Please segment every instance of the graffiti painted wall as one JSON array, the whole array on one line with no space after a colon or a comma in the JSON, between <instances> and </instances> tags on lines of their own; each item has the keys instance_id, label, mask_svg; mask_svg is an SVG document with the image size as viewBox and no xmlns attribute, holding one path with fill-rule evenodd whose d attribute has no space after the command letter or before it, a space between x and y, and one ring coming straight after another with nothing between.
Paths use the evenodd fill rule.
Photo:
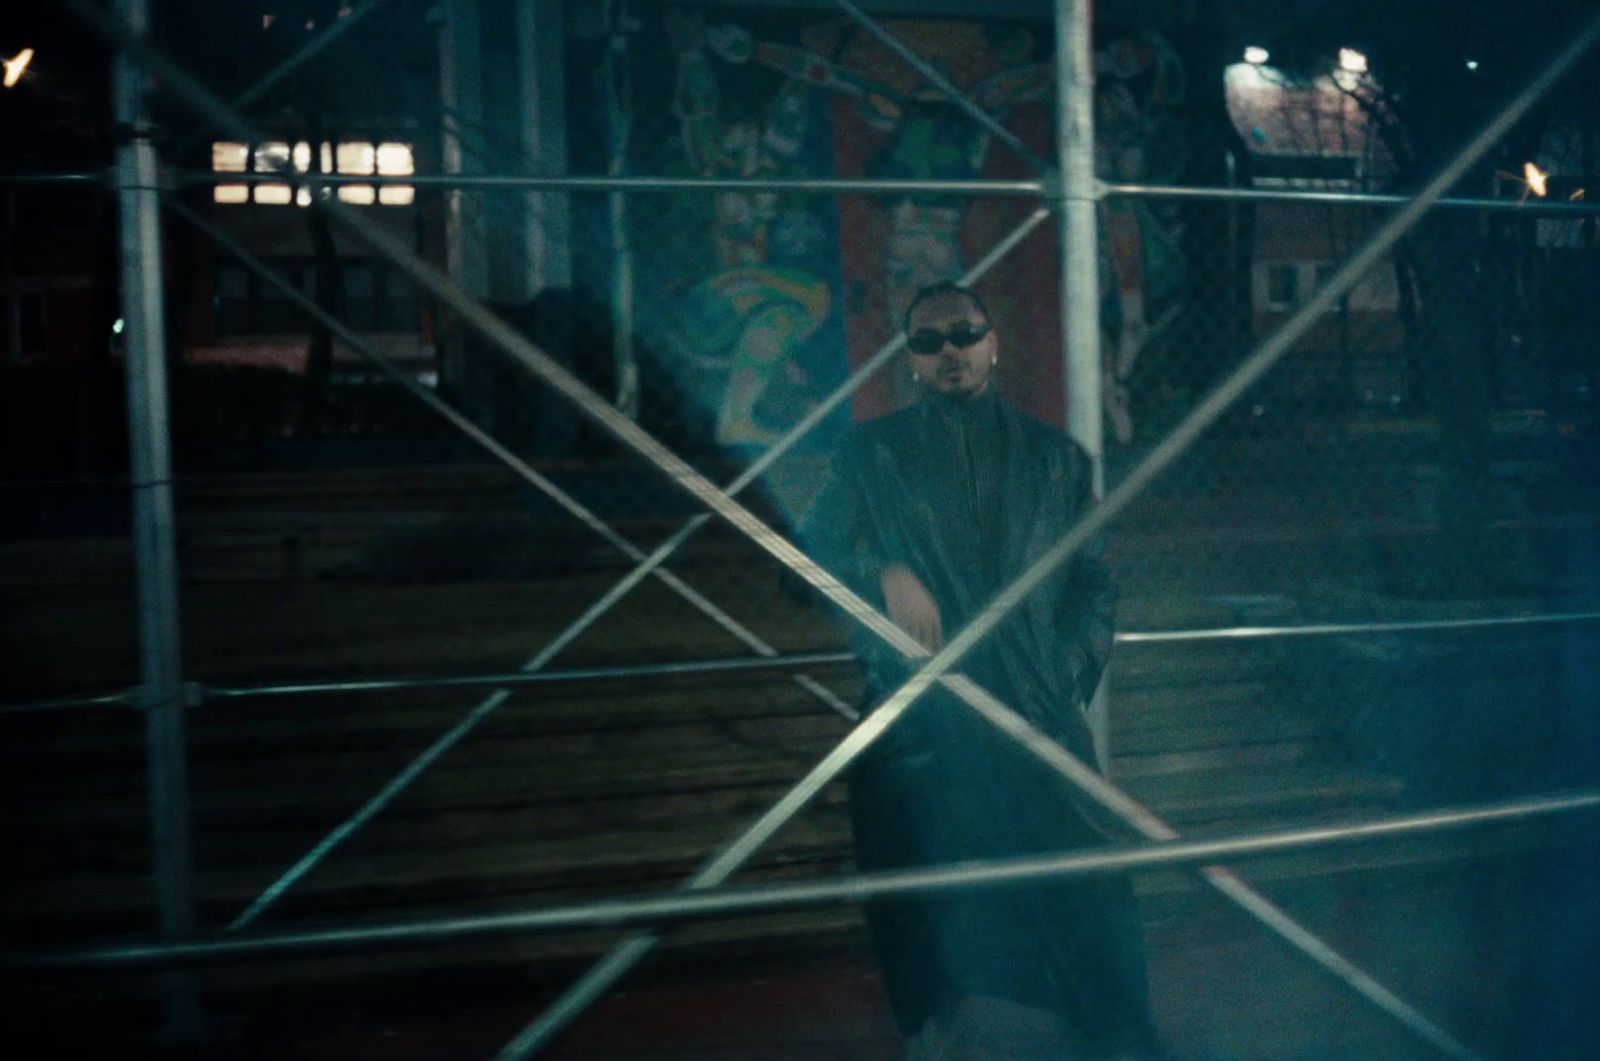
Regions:
<instances>
[{"instance_id":1,"label":"graffiti painted wall","mask_svg":"<svg viewBox=\"0 0 1600 1061\"><path fill-rule=\"evenodd\" d=\"M726 446L766 446L896 334L905 305L918 286L960 275L1038 206L1032 198L779 194L734 192L635 198L628 214L636 274L636 328ZM591 156L618 172L710 177L807 176L949 178L1032 176L1031 168L858 25L823 14L800 20L740 8L649 6L634 23L607 29L611 59L585 74L598 84L573 126L573 140L600 141ZM1041 157L1052 156L1053 78L1049 25L985 21L891 20L884 27L939 69ZM1186 93L1183 69L1163 37L1103 28L1097 63L1098 167L1108 179L1165 180L1178 173L1187 149L1177 112ZM1102 216L1102 321L1107 333L1108 427L1116 437L1128 437L1125 382L1143 346L1164 327L1184 284L1174 222L1137 204L1108 205ZM1056 235L1047 223L980 282L1005 349L1000 385L1011 402L1044 419L1059 422L1063 407ZM908 371L900 365L861 388L850 413L868 419L916 399ZM608 245L597 221L595 245Z\"/></svg>"}]
</instances>

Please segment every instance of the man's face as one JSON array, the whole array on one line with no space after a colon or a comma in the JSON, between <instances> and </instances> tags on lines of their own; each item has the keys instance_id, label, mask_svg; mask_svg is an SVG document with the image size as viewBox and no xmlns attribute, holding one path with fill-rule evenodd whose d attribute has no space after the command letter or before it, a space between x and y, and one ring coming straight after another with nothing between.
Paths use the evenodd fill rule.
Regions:
<instances>
[{"instance_id":1,"label":"man's face","mask_svg":"<svg viewBox=\"0 0 1600 1061\"><path fill-rule=\"evenodd\" d=\"M913 373L930 389L949 396L976 397L986 391L998 349L997 337L975 305L958 293L934 297L917 306L910 316L908 334ZM918 339L932 340L936 337L942 339L937 350L925 354L916 349ZM983 335L965 346L957 346L958 342L971 340L978 331Z\"/></svg>"}]
</instances>

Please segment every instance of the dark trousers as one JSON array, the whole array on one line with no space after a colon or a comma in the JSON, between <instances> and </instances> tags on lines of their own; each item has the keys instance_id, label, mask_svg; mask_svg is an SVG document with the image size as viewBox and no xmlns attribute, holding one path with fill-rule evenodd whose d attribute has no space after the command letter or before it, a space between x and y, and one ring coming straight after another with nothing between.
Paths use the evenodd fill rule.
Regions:
<instances>
[{"instance_id":1,"label":"dark trousers","mask_svg":"<svg viewBox=\"0 0 1600 1061\"><path fill-rule=\"evenodd\" d=\"M1019 887L1010 885L869 903L865 914L899 1028L909 1038L935 1013L948 1013L967 997L1000 998L1059 1015L1091 1054L1152 1050L1154 1039L1149 1010L1142 925L1129 879L1115 876ZM858 864L864 870L906 868L938 863L1044 853L1102 844L1104 840L1073 807L1066 782L963 710L940 714L936 746L923 739L891 756L867 757L852 776L850 803Z\"/></svg>"}]
</instances>

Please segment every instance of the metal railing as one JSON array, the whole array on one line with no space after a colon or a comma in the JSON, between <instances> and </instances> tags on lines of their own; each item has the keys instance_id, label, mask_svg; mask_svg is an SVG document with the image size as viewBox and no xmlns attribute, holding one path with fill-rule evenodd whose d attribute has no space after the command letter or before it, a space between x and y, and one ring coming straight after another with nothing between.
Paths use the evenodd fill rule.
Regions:
<instances>
[{"instance_id":1,"label":"metal railing","mask_svg":"<svg viewBox=\"0 0 1600 1061\"><path fill-rule=\"evenodd\" d=\"M551 670L434 675L405 675L233 684L190 683L186 702L193 708L220 701L501 686L541 686L573 682L623 681L641 678L753 672L852 663L856 657L851 652L813 652L746 658L711 659ZM1574 611L1538 614L1389 621L1317 623L1270 626L1257 625L1161 630L1126 630L1113 633L1114 645L1126 646L1234 642L1337 636L1379 636L1406 633L1464 632L1600 622L1600 611ZM0 715L46 712L76 708L137 707L136 687L113 691L0 704Z\"/></svg>"},{"instance_id":2,"label":"metal railing","mask_svg":"<svg viewBox=\"0 0 1600 1061\"><path fill-rule=\"evenodd\" d=\"M718 887L692 894L666 893L597 900L477 916L438 918L343 928L261 933L187 943L129 945L23 956L15 960L36 967L144 967L277 958L352 949L427 945L599 929L651 926L864 903L869 901L982 887L993 887L1261 859L1306 852L1322 853L1352 846L1511 825L1600 810L1600 791L1579 791L1544 795L1460 808L1444 808L1365 821L1268 831L1204 840L1178 840L1036 856L981 860L906 870L848 874L823 881Z\"/></svg>"}]
</instances>

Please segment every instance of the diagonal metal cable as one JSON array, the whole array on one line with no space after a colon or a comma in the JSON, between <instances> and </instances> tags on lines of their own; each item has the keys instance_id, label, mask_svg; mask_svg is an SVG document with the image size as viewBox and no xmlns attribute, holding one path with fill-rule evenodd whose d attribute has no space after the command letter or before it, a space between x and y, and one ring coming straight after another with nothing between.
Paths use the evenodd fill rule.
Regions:
<instances>
[{"instance_id":1,"label":"diagonal metal cable","mask_svg":"<svg viewBox=\"0 0 1600 1061\"><path fill-rule=\"evenodd\" d=\"M413 378L304 293L275 273L245 248L180 201L169 197L167 207L188 221L274 287L282 295L370 361L390 379L546 495L621 552L636 562L646 560L645 553L545 476ZM490 694L454 726L439 737L347 819L339 824L260 894L226 928L233 932L253 922L335 849L390 804L426 770L513 695L510 688L501 688ZM675 575L658 567L651 573L761 657L772 658L779 652ZM801 673L791 679L852 722L860 716L856 710L815 679ZM524 674L540 671L571 639L556 638L522 667Z\"/></svg>"},{"instance_id":2,"label":"diagonal metal cable","mask_svg":"<svg viewBox=\"0 0 1600 1061\"><path fill-rule=\"evenodd\" d=\"M735 497L753 483L812 430L824 421L863 384L897 356L904 347L904 335L897 335L854 371L849 378L800 420L775 443L723 489L727 497ZM595 605L557 635L551 644L566 644L577 638L631 590L713 519L712 513L704 513L693 517L596 601ZM961 277L962 284L974 283L985 275L1049 216L1048 210L1042 208L1033 212Z\"/></svg>"},{"instance_id":3,"label":"diagonal metal cable","mask_svg":"<svg viewBox=\"0 0 1600 1061\"><path fill-rule=\"evenodd\" d=\"M851 19L876 38L898 57L910 66L931 85L945 94L948 99L1041 173L1050 173L1054 168L1028 148L1017 136L922 57L918 55L850 0L835 0L836 5Z\"/></svg>"},{"instance_id":4,"label":"diagonal metal cable","mask_svg":"<svg viewBox=\"0 0 1600 1061\"><path fill-rule=\"evenodd\" d=\"M1277 360L1322 311L1455 180L1581 56L1600 34L1599 16L1413 203L1375 236L1342 270L1224 383L1096 509L949 645L857 729L795 790L708 865L706 875L730 872L815 794L803 791L831 765L835 775L934 681L941 681L996 721L1011 713L966 681L946 673L966 650L1018 601L1180 453L1251 383ZM920 654L896 627L747 510L729 499L669 450L591 392L527 340L485 310L441 272L413 254L403 243L367 224L357 213L330 200L318 204L457 312L463 320L520 361L623 442L630 445L696 497L825 594L853 618L908 655ZM227 128L249 128L188 75L127 34L84 0L64 0L65 6L160 73L166 85L190 105ZM1440 1046L1465 1057L1466 1051L1399 1000L1367 989L1369 985L1320 958L1308 933L1299 930L1284 937L1346 982ZM641 936L601 964L624 969L653 942ZM1040 739L1070 761L1072 757L1040 734Z\"/></svg>"},{"instance_id":5,"label":"diagonal metal cable","mask_svg":"<svg viewBox=\"0 0 1600 1061\"><path fill-rule=\"evenodd\" d=\"M760 656L772 659L778 651L671 575L660 576L659 566L708 521L710 516L697 517L649 556L615 535L603 522L429 391L398 370L298 290L285 283L240 246L176 201L168 200L170 206L223 245L297 304L339 333L341 338L377 363L408 390L636 561L636 567L521 666L522 673L537 673L609 611L632 588L654 573ZM451 748L456 745L509 698L512 690L502 688L490 694L430 745L350 816L341 822L258 895L225 929L232 932L250 925L359 829L365 826ZM904 344L899 336L861 366L839 388L790 431L728 489L730 494L744 488L884 365ZM968 273L977 280L1049 215L1043 208L1033 213ZM859 719L858 712L815 678L801 673L790 680L850 721Z\"/></svg>"},{"instance_id":6,"label":"diagonal metal cable","mask_svg":"<svg viewBox=\"0 0 1600 1061\"><path fill-rule=\"evenodd\" d=\"M362 4L336 20L229 101L231 106L241 111L246 110L281 81L330 47L365 19L392 0L365 0ZM198 142L201 134L194 134L184 139L172 154L180 157Z\"/></svg>"}]
</instances>

